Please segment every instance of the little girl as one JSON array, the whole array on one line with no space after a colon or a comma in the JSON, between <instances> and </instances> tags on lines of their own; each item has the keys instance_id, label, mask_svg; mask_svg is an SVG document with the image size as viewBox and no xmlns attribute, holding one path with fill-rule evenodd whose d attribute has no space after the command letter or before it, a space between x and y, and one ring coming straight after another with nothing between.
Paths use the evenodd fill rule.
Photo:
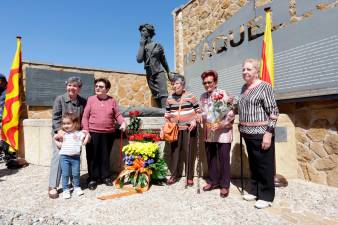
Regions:
<instances>
[{"instance_id":1,"label":"little girl","mask_svg":"<svg viewBox=\"0 0 338 225\"><path fill-rule=\"evenodd\" d=\"M89 141L89 134L80 131L81 126L79 117L72 113L65 113L62 118L62 130L66 133L64 133L62 142L55 140L57 147L60 148L60 161L62 182L63 194L63 199L68 199L71 197L69 188L68 187L69 178L72 176L74 187L74 193L79 196L84 194L80 187L80 162L81 146L85 144Z\"/></svg>"}]
</instances>

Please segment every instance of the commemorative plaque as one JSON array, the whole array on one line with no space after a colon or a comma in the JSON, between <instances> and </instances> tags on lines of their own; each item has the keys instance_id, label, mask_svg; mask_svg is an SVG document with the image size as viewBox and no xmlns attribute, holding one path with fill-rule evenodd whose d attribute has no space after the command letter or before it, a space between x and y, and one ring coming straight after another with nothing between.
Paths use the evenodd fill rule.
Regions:
<instances>
[{"instance_id":1,"label":"commemorative plaque","mask_svg":"<svg viewBox=\"0 0 338 225\"><path fill-rule=\"evenodd\" d=\"M81 90L80 95L85 98L94 94L94 74L88 73L82 73L61 71L36 68L26 68L25 72L26 74L26 104L30 106L53 106L53 103L56 97L57 96L65 93L66 87L65 82L69 77L76 76L81 79L83 84Z\"/></svg>"}]
</instances>

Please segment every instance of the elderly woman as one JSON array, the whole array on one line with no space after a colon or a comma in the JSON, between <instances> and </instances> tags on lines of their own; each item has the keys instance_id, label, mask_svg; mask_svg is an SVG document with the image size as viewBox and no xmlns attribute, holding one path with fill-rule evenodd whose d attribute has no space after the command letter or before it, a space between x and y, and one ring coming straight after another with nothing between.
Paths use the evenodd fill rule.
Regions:
<instances>
[{"instance_id":1,"label":"elderly woman","mask_svg":"<svg viewBox=\"0 0 338 225\"><path fill-rule=\"evenodd\" d=\"M228 94L223 90L217 88L218 76L217 72L213 70L209 70L204 72L203 72L201 76L206 92L202 94L200 100L202 112L202 117L205 129L205 147L207 158L209 176L207 180L207 185L203 187L203 191L210 191L216 188L220 188L220 197L225 198L229 195L230 179L230 153L232 138L232 129L234 118L234 113L231 108L224 107L223 112L216 111L216 101L222 102L226 105L229 98ZM219 171L217 165L217 164L219 164Z\"/></svg>"},{"instance_id":2,"label":"elderly woman","mask_svg":"<svg viewBox=\"0 0 338 225\"><path fill-rule=\"evenodd\" d=\"M243 136L247 147L249 161L249 165L251 173L251 188L248 194L243 196L244 200L251 201L258 200L255 204L255 208L265 208L271 206L274 199L275 192L274 183L275 154L274 139L274 132L279 112L277 106L271 85L263 81L259 80L259 64L257 60L253 59L247 59L243 62L242 75L245 83L238 101L239 121L239 128L242 138Z\"/></svg>"},{"instance_id":3,"label":"elderly woman","mask_svg":"<svg viewBox=\"0 0 338 225\"><path fill-rule=\"evenodd\" d=\"M86 145L86 149L88 172L88 188L91 190L95 190L97 186L98 182L103 182L109 186L113 185L110 176L110 155L114 140L115 124L116 120L120 125L120 130L124 131L126 127L125 121L120 112L119 108L115 99L107 94L111 86L109 80L103 78L95 79L95 95L89 97L83 114L82 123L83 129L89 132L91 137L91 142Z\"/></svg>"},{"instance_id":4,"label":"elderly woman","mask_svg":"<svg viewBox=\"0 0 338 225\"><path fill-rule=\"evenodd\" d=\"M61 122L62 116L66 113L70 112L74 113L81 118L86 104L86 100L79 96L80 91L82 86L82 82L79 77L70 77L66 82L66 91L63 95L57 96L55 100L53 105L52 120L52 125L53 139L62 139L63 133L61 129ZM60 181L61 172L59 163L60 159L59 150L56 146L54 141L52 141L52 156L50 170L49 184L49 188L48 193L50 198L56 198L59 196L57 191Z\"/></svg>"},{"instance_id":5,"label":"elderly woman","mask_svg":"<svg viewBox=\"0 0 338 225\"><path fill-rule=\"evenodd\" d=\"M173 87L174 93L167 98L166 106L165 119L174 122L178 122L179 127L178 140L171 143L171 161L169 167L171 172L171 176L167 183L169 185L174 184L182 175L182 167L178 164L181 160L180 156L182 151L185 155L184 159L185 163L187 182L187 186L193 186L194 167L193 156L193 145L191 139L192 137L196 137L196 114L200 111L198 102L195 96L185 90L185 80L184 76L180 75L175 75L173 79Z\"/></svg>"}]
</instances>

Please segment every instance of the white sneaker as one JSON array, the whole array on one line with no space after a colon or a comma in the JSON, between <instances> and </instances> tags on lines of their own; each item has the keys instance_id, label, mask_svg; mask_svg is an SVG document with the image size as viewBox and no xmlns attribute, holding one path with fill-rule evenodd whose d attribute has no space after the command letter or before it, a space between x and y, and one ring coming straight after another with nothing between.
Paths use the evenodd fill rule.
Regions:
<instances>
[{"instance_id":1,"label":"white sneaker","mask_svg":"<svg viewBox=\"0 0 338 225\"><path fill-rule=\"evenodd\" d=\"M69 199L71 197L70 192L69 190L65 190L62 194L62 197L65 199Z\"/></svg>"},{"instance_id":2,"label":"white sneaker","mask_svg":"<svg viewBox=\"0 0 338 225\"><path fill-rule=\"evenodd\" d=\"M80 196L84 194L84 193L80 187L75 187L74 189L74 193L78 196Z\"/></svg>"},{"instance_id":3,"label":"white sneaker","mask_svg":"<svg viewBox=\"0 0 338 225\"><path fill-rule=\"evenodd\" d=\"M245 194L244 196L243 194L243 199L247 201L253 201L257 199L257 196L250 194Z\"/></svg>"},{"instance_id":4,"label":"white sneaker","mask_svg":"<svg viewBox=\"0 0 338 225\"><path fill-rule=\"evenodd\" d=\"M261 209L265 208L270 207L272 206L272 202L270 202L262 200L258 200L255 204L255 206L254 204L255 208Z\"/></svg>"}]
</instances>

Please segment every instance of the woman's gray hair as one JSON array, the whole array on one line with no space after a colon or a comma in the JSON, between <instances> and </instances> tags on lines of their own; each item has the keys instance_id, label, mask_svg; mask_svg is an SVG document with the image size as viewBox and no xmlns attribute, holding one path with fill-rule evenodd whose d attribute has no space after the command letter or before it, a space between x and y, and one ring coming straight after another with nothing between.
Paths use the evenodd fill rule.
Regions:
<instances>
[{"instance_id":1,"label":"woman's gray hair","mask_svg":"<svg viewBox=\"0 0 338 225\"><path fill-rule=\"evenodd\" d=\"M186 81L185 82L185 77L183 75L179 74L175 74L173 78L173 82L176 83L174 82L178 81L183 85L181 86L185 87Z\"/></svg>"},{"instance_id":2,"label":"woman's gray hair","mask_svg":"<svg viewBox=\"0 0 338 225\"><path fill-rule=\"evenodd\" d=\"M71 84L75 84L79 87L81 88L82 86L82 82L80 78L78 77L72 76L74 77L69 77L66 81L65 83L66 85Z\"/></svg>"}]
</instances>

